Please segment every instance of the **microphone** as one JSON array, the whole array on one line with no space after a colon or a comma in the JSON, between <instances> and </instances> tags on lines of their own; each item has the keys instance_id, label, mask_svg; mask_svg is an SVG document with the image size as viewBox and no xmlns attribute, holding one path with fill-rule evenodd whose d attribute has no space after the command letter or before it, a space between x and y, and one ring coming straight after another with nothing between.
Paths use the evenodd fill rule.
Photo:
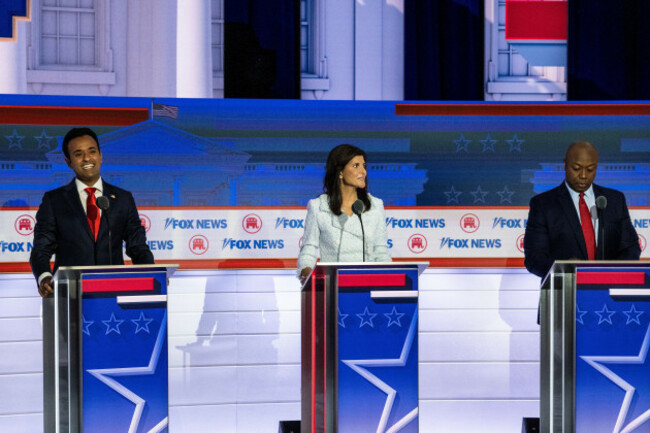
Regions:
<instances>
[{"instance_id":1,"label":"microphone","mask_svg":"<svg viewBox=\"0 0 650 433\"><path fill-rule=\"evenodd\" d=\"M601 246L601 260L605 260L605 236L604 227L603 212L607 206L607 198L601 195L596 198L596 205L598 214L599 230L600 234L599 235L599 243Z\"/></svg>"},{"instance_id":2,"label":"microphone","mask_svg":"<svg viewBox=\"0 0 650 433\"><path fill-rule=\"evenodd\" d=\"M361 219L361 214L365 211L365 207L364 202L358 199L353 203L352 208L353 213L357 215L359 218L361 224L362 234L363 256L363 262L365 262L365 255L366 257L365 248L365 235L362 218Z\"/></svg>"},{"instance_id":3,"label":"microphone","mask_svg":"<svg viewBox=\"0 0 650 433\"><path fill-rule=\"evenodd\" d=\"M107 226L108 230L108 236L109 264L112 265L111 229L110 224L108 212L107 212L110 206L110 202L108 198L102 195L96 199L96 203L99 208L103 211L106 217Z\"/></svg>"}]
</instances>

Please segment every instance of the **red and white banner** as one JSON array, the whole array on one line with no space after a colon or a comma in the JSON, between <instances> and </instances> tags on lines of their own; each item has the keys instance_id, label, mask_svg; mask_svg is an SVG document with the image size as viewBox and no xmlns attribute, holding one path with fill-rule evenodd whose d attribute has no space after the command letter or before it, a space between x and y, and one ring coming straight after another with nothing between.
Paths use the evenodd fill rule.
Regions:
<instances>
[{"instance_id":1,"label":"red and white banner","mask_svg":"<svg viewBox=\"0 0 650 433\"><path fill-rule=\"evenodd\" d=\"M140 210L140 216L147 233L147 241L158 263L180 263L182 268L233 267L294 267L303 234L306 210L302 208L235 208L144 208ZM386 208L386 222L390 255L396 260L427 261L436 266L507 267L523 266L523 239L528 211L527 207L472 208L418 207L414 208ZM24 271L29 269L27 264L32 246L36 209L5 209L0 212L0 225L3 229L0 239L0 271ZM646 241L650 235L650 220L647 207L630 209L633 224L639 234L643 258L650 258L646 248Z\"/></svg>"}]
</instances>

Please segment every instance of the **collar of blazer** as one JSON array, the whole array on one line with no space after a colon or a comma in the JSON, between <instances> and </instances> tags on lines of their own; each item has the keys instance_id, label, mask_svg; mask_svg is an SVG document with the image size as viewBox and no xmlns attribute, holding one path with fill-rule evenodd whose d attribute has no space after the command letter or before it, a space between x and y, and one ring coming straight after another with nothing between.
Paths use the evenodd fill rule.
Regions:
<instances>
[{"instance_id":1,"label":"collar of blazer","mask_svg":"<svg viewBox=\"0 0 650 433\"><path fill-rule=\"evenodd\" d=\"M321 194L320 199L319 210L323 213L330 216L332 226L336 228L360 238L362 237L361 224L349 224L350 218L357 218L356 215L349 216L343 212L338 216L333 213L329 207L328 198L326 194ZM374 210L372 208L363 214L363 220L366 225L363 229L368 229L367 225L369 220L368 215Z\"/></svg>"}]
</instances>

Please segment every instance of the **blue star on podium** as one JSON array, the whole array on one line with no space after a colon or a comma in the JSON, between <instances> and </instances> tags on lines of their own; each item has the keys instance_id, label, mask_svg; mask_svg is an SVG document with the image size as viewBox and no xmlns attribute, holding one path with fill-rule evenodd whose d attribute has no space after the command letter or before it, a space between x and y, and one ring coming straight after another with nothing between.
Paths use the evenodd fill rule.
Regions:
<instances>
[{"instance_id":1,"label":"blue star on podium","mask_svg":"<svg viewBox=\"0 0 650 433\"><path fill-rule=\"evenodd\" d=\"M377 429L378 432L397 432L416 418L419 410L417 405L391 427L387 429L387 423L394 405L397 391L364 367L403 367L408 363L412 345L417 333L417 309L414 314L399 357L394 359L374 359L340 360L369 382L386 394L386 401L379 422Z\"/></svg>"},{"instance_id":2,"label":"blue star on podium","mask_svg":"<svg viewBox=\"0 0 650 433\"><path fill-rule=\"evenodd\" d=\"M340 311L340 309L337 309L338 315L338 325L344 328L346 327L344 322L345 320L349 315L350 314L345 314Z\"/></svg>"},{"instance_id":3,"label":"blue star on podium","mask_svg":"<svg viewBox=\"0 0 650 433\"><path fill-rule=\"evenodd\" d=\"M105 335L107 335L112 332L114 332L118 334L118 335L122 335L121 334L119 327L124 321L116 318L114 313L111 313L109 320L104 320L102 321L106 326L107 327Z\"/></svg>"},{"instance_id":4,"label":"blue star on podium","mask_svg":"<svg viewBox=\"0 0 650 433\"><path fill-rule=\"evenodd\" d=\"M82 315L82 324L83 330L81 331L85 334L91 336L89 328L94 322L95 321L87 320L84 315Z\"/></svg>"},{"instance_id":5,"label":"blue star on podium","mask_svg":"<svg viewBox=\"0 0 650 433\"><path fill-rule=\"evenodd\" d=\"M595 313L599 316L598 325L599 325L604 322L606 322L612 325L612 316L617 312L614 310L609 310L606 304L603 304L603 309L599 311L595 311Z\"/></svg>"},{"instance_id":6,"label":"blue star on podium","mask_svg":"<svg viewBox=\"0 0 650 433\"><path fill-rule=\"evenodd\" d=\"M373 320L376 315L378 314L374 313L370 313L368 307L365 307L364 312L360 314L356 314L361 320L361 322L359 326L360 328L367 324L374 328Z\"/></svg>"},{"instance_id":7,"label":"blue star on podium","mask_svg":"<svg viewBox=\"0 0 650 433\"><path fill-rule=\"evenodd\" d=\"M629 311L623 311L623 312L627 317L626 321L626 325L632 323L636 323L640 325L640 316L645 312L643 311L636 310L636 309L634 305L632 305Z\"/></svg>"},{"instance_id":8,"label":"blue star on podium","mask_svg":"<svg viewBox=\"0 0 650 433\"><path fill-rule=\"evenodd\" d=\"M625 393L613 432L627 433L635 430L650 419L650 407L633 420L626 424L625 422L636 391L636 387L633 386L610 369L602 364L631 364L644 365L646 361L648 350L650 343L650 325L647 330L638 355L634 356L581 356L582 359L604 376L622 389ZM647 382L646 375L641 375L642 382Z\"/></svg>"},{"instance_id":9,"label":"blue star on podium","mask_svg":"<svg viewBox=\"0 0 650 433\"><path fill-rule=\"evenodd\" d=\"M156 341L154 345L148 365L140 367L110 368L102 369L90 369L86 371L123 397L132 402L135 406L134 411L128 432L134 432L139 431L139 426L141 418L146 402L144 399L128 388L115 380L113 377L154 375L155 374L161 352L164 345L166 333L166 313L163 317ZM157 432L161 431L168 425L168 417L165 417L154 427L148 431Z\"/></svg>"},{"instance_id":10,"label":"blue star on podium","mask_svg":"<svg viewBox=\"0 0 650 433\"><path fill-rule=\"evenodd\" d=\"M401 313L397 312L396 308L394 305L390 313L384 313L384 314L388 319L389 321L387 327L389 327L393 324L395 324L399 327L401 327L402 326L400 320L405 314L406 313Z\"/></svg>"},{"instance_id":11,"label":"blue star on podium","mask_svg":"<svg viewBox=\"0 0 650 433\"><path fill-rule=\"evenodd\" d=\"M584 320L583 318L585 314L587 314L588 311L584 310L580 310L580 309L577 304L576 307L576 322L584 325Z\"/></svg>"},{"instance_id":12,"label":"blue star on podium","mask_svg":"<svg viewBox=\"0 0 650 433\"><path fill-rule=\"evenodd\" d=\"M136 334L141 331L145 331L146 333L150 333L149 328L149 324L155 319L147 318L146 318L143 311L141 311L138 319L131 319L131 320L136 326L135 334Z\"/></svg>"}]
</instances>

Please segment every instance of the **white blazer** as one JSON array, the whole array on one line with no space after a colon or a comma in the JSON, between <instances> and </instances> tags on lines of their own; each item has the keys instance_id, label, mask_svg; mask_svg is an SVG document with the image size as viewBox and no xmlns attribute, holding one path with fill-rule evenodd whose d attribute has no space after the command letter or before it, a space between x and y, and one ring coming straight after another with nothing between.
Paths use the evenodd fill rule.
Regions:
<instances>
[{"instance_id":1,"label":"white blazer","mask_svg":"<svg viewBox=\"0 0 650 433\"><path fill-rule=\"evenodd\" d=\"M321 262L363 262L362 235L361 225L356 215L348 216L344 211L337 217L329 208L327 195L323 194L318 197L309 201L302 244L297 263L298 273L305 267L313 268L320 253ZM361 215L365 234L366 256L364 261L383 262L391 261L388 251L385 211L382 200L369 195L371 207Z\"/></svg>"}]
</instances>

